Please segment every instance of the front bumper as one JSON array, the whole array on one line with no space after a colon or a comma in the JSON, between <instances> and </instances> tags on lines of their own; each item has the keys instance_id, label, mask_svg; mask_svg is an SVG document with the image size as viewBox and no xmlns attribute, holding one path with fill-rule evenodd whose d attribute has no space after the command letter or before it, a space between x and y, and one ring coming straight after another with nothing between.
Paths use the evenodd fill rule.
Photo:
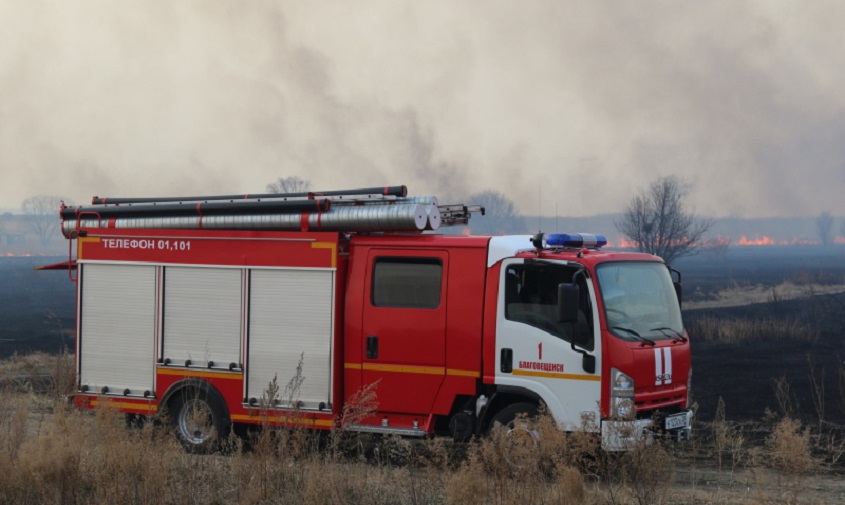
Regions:
<instances>
[{"instance_id":1,"label":"front bumper","mask_svg":"<svg viewBox=\"0 0 845 505\"><path fill-rule=\"evenodd\" d=\"M687 440L691 437L693 412L687 409L673 414L663 414L647 419L621 420L602 420L601 427L602 449L606 451L625 451L632 450L643 444L651 444L656 435L666 435L677 441Z\"/></svg>"}]
</instances>

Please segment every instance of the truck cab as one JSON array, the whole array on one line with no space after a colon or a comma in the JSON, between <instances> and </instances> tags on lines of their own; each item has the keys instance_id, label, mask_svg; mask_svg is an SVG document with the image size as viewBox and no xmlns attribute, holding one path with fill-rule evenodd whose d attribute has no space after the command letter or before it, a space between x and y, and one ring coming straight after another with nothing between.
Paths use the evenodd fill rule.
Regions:
<instances>
[{"instance_id":1,"label":"truck cab","mask_svg":"<svg viewBox=\"0 0 845 505\"><path fill-rule=\"evenodd\" d=\"M668 432L677 438L688 438L691 428L688 387L691 376L689 341L681 320L679 294L669 268L658 258L647 254L602 251L603 237L557 234L546 237L491 239L518 246L520 241L535 244L534 248L521 250L511 257L490 259L498 264L499 304L496 314L495 345L490 349L497 365L484 376L491 376L497 392L540 399L564 430L601 431L603 446L608 449L623 449L656 431ZM490 249L508 249L504 245Z\"/></svg>"},{"instance_id":2,"label":"truck cab","mask_svg":"<svg viewBox=\"0 0 845 505\"><path fill-rule=\"evenodd\" d=\"M345 312L344 386L347 397L374 383L378 399L377 413L353 427L362 431L415 435L441 430L461 439L485 431L497 422L508 425L520 413L532 415L543 405L563 429L600 432L605 449L623 450L658 431L686 439L691 429L688 388L691 373L689 346L680 315L679 291L666 265L656 256L635 253L602 251L602 237L554 234L549 236L454 237L449 235L421 237L371 236L351 238Z\"/></svg>"}]
</instances>

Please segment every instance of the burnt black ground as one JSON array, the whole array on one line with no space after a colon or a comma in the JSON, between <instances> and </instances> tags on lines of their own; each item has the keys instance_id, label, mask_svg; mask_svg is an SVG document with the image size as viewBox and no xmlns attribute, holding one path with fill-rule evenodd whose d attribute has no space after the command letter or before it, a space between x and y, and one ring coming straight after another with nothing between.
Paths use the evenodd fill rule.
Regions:
<instances>
[{"instance_id":1,"label":"burnt black ground","mask_svg":"<svg viewBox=\"0 0 845 505\"><path fill-rule=\"evenodd\" d=\"M52 353L58 352L64 345L73 348L73 337L76 284L69 280L67 271L35 271L34 267L66 261L67 257L0 257L0 358L4 358L16 353L20 354L37 351Z\"/></svg>"},{"instance_id":2,"label":"burnt black ground","mask_svg":"<svg viewBox=\"0 0 845 505\"><path fill-rule=\"evenodd\" d=\"M691 334L694 376L693 382L694 398L699 406L699 420L713 419L719 396L724 399L727 418L733 420L761 420L767 408L780 414L780 404L775 394L775 381L780 380L789 385L791 402L795 414L808 422L818 422L818 412L813 400L814 385L810 375L815 374L817 383L823 382L824 419L845 426L845 332L845 293L790 300L770 301L752 305L683 311L685 324L690 327L698 317L766 319L775 317L793 319L819 331L819 338L813 342L794 340L758 340L735 344L701 342ZM680 260L675 266L683 272L685 298L689 300L709 300L719 290L735 286L775 286L788 281L801 285L816 286L831 284L845 284L845 246L785 246L733 247L722 257L706 253Z\"/></svg>"},{"instance_id":3,"label":"burnt black ground","mask_svg":"<svg viewBox=\"0 0 845 505\"><path fill-rule=\"evenodd\" d=\"M684 319L688 326L697 318L705 316L762 318L773 315L790 315L818 328L821 336L814 342L788 341L758 341L739 344L718 344L699 341L692 335L694 397L699 406L699 419L712 420L719 396L725 400L727 418L734 420L760 420L767 408L777 411L779 407L774 391L774 380L784 378L789 382L796 411L812 423L818 414L813 404L809 365L812 360L817 377L824 377L825 419L845 426L845 378L839 381L845 367L845 293L806 299L715 309L684 310ZM0 358L34 351L57 352L65 345L72 348L73 340L76 285L69 281L67 271L34 271L35 266L63 261L63 257L0 257ZM819 284L845 284L845 245L831 247L811 246L786 246L730 247L723 254L703 253L677 261L675 265L683 274L685 300L707 300L720 290L733 286L777 285L785 281Z\"/></svg>"},{"instance_id":4,"label":"burnt black ground","mask_svg":"<svg viewBox=\"0 0 845 505\"><path fill-rule=\"evenodd\" d=\"M813 397L814 392L813 375L817 384L823 383L824 406L824 419L845 426L845 379L842 375L845 370L845 343L841 329L845 320L845 306L839 305L839 309L819 312L825 321L819 321L821 331L818 340L811 342L789 340L751 341L738 344L695 342L695 336L691 335L694 373L693 383L694 399L699 405L699 420L711 420L715 414L719 396L724 400L727 418L731 420L761 420L767 408L779 414L783 413L775 392L776 380L789 385L790 394L788 398L795 415L810 423L816 422L818 414ZM760 318L786 314L791 314L808 319L812 317L808 308L809 300L795 300L776 304L767 303L731 308L685 311L685 323L690 324L694 318L708 314L718 317L743 317ZM845 293L829 297L838 300L837 305L845 302Z\"/></svg>"}]
</instances>

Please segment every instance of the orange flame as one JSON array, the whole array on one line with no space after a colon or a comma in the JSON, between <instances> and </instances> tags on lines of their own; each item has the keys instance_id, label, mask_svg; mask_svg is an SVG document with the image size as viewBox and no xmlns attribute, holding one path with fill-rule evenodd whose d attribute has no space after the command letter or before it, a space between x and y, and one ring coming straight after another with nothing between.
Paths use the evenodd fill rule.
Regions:
<instances>
[{"instance_id":1,"label":"orange flame","mask_svg":"<svg viewBox=\"0 0 845 505\"><path fill-rule=\"evenodd\" d=\"M733 245L740 246L762 246L785 245L819 245L821 241L798 237L790 239L782 239L778 240L766 235L755 234L753 237L743 234L738 240L734 241L729 237L718 236L705 242L695 244L696 246L707 247L729 246ZM608 247L628 248L637 249L637 243L628 240L623 237L618 239L618 242L608 242ZM833 243L838 244L845 244L845 236L838 236L833 238Z\"/></svg>"},{"instance_id":2,"label":"orange flame","mask_svg":"<svg viewBox=\"0 0 845 505\"><path fill-rule=\"evenodd\" d=\"M741 236L735 245L746 246L773 245L816 245L820 244L820 240L814 240L805 238L797 237L787 240L776 240L767 236L762 236L755 234L754 238L750 239L745 235ZM834 237L834 243L845 243L845 237Z\"/></svg>"},{"instance_id":3,"label":"orange flame","mask_svg":"<svg viewBox=\"0 0 845 505\"><path fill-rule=\"evenodd\" d=\"M766 236L761 236L755 233L754 238L750 239L745 235L743 234L736 243L736 245L743 246L777 245L777 242L770 237Z\"/></svg>"},{"instance_id":4,"label":"orange flame","mask_svg":"<svg viewBox=\"0 0 845 505\"><path fill-rule=\"evenodd\" d=\"M607 247L614 248L618 247L619 248L632 248L636 250L637 246L636 242L630 241L623 237L619 237L618 245L612 241L608 240Z\"/></svg>"}]
</instances>

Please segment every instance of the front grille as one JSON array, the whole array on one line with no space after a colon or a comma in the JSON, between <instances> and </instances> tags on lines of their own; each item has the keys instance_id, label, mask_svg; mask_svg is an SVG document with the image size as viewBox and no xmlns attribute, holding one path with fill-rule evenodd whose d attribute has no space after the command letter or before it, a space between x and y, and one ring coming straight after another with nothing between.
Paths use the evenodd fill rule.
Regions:
<instances>
[{"instance_id":1,"label":"front grille","mask_svg":"<svg viewBox=\"0 0 845 505\"><path fill-rule=\"evenodd\" d=\"M664 409L668 407L673 406L677 408L683 405L685 401L686 385L671 385L669 386L661 386L652 388L648 391L635 393L635 403L638 411L651 411L657 409Z\"/></svg>"}]
</instances>

